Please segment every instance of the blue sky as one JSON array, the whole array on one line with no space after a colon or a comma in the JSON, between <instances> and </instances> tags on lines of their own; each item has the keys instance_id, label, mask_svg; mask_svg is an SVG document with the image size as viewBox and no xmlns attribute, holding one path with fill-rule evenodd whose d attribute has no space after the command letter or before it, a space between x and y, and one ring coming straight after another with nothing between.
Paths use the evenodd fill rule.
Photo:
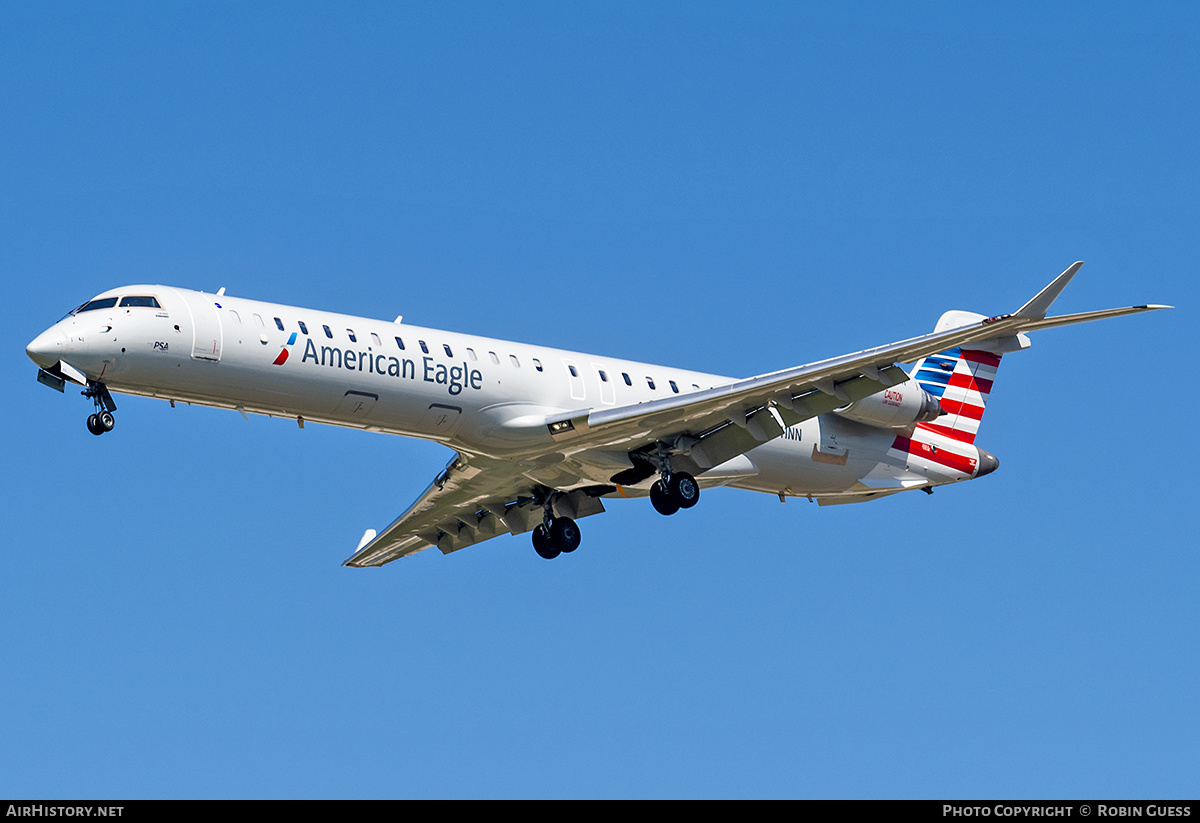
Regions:
<instances>
[{"instance_id":1,"label":"blue sky","mask_svg":"<svg viewBox=\"0 0 1200 823\"><path fill-rule=\"evenodd\" d=\"M0 263L9 295L3 303L4 540L0 698L0 795L44 797L1195 797L1200 786L1200 590L1194 513L1197 391L1192 375L1197 247L1198 12L1189 4L319 3L7 3L0 19ZM116 284L156 282L427 325L742 377L931 331L943 309L1011 312L1077 258L1088 262L1055 308L1064 312L1159 301L1177 310L1036 334L1032 350L1005 358L978 442L1001 459L998 472L967 485L831 509L724 489L672 519L634 501L585 521L581 550L548 563L522 538L502 538L449 556L430 551L375 571L341 568L365 528L386 526L446 463L442 446L121 397L116 431L97 439L84 429L88 401L39 386L23 345L76 304Z\"/></svg>"}]
</instances>

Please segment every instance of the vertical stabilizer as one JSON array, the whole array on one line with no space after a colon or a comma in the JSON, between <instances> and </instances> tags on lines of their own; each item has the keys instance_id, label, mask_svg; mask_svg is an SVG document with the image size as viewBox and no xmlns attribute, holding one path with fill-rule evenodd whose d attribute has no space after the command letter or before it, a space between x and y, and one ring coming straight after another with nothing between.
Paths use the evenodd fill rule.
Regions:
<instances>
[{"instance_id":1,"label":"vertical stabilizer","mask_svg":"<svg viewBox=\"0 0 1200 823\"><path fill-rule=\"evenodd\" d=\"M910 437L898 436L892 446L893 450L904 457L908 465L960 479L988 474L999 465L996 458L974 444L1003 353L1028 348L1029 342L1025 334L1002 333L996 337L974 342L925 357L916 364L911 375L927 393L937 399L943 413L934 420L916 423ZM961 311L947 311L935 326L938 332L989 321L982 315Z\"/></svg>"},{"instance_id":2,"label":"vertical stabilizer","mask_svg":"<svg viewBox=\"0 0 1200 823\"><path fill-rule=\"evenodd\" d=\"M956 348L923 359L916 367L913 376L927 392L938 398L944 414L931 422L917 424L918 429L936 432L961 442L973 444L995 379L1001 356L987 351Z\"/></svg>"}]
</instances>

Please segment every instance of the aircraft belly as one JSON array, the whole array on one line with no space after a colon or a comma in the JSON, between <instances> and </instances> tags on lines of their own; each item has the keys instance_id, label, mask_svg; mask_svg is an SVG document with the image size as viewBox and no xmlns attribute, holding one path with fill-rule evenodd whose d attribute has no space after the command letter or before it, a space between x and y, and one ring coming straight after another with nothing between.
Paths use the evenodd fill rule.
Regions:
<instances>
[{"instance_id":1,"label":"aircraft belly","mask_svg":"<svg viewBox=\"0 0 1200 823\"><path fill-rule=\"evenodd\" d=\"M110 390L223 408L236 408L248 412L303 418L310 421L384 430L437 439L440 432L452 436L455 426L445 427L446 418L456 418L464 410L442 391L427 387L419 381L390 381L386 375L366 374L346 369L282 368L261 356L263 349L257 341L240 345L227 339L220 361L192 358L187 346L164 350L147 344L124 357L126 368L115 372L107 382ZM453 414L441 415L435 423L423 427L422 421L431 420L430 407L436 403L453 408Z\"/></svg>"},{"instance_id":2,"label":"aircraft belly","mask_svg":"<svg viewBox=\"0 0 1200 823\"><path fill-rule=\"evenodd\" d=\"M729 485L750 490L795 496L834 494L862 488L892 488L923 484L926 478L907 470L903 460L889 453L896 434L889 430L876 429L823 415L789 431L790 436L780 437L753 450L747 455L758 469L757 475L732 481Z\"/></svg>"}]
</instances>

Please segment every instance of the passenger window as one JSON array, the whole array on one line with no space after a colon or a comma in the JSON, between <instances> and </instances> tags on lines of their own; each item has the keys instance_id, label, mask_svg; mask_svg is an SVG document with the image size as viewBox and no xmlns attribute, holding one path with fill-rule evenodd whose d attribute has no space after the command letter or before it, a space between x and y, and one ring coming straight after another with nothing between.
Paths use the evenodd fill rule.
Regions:
<instances>
[{"instance_id":1,"label":"passenger window","mask_svg":"<svg viewBox=\"0 0 1200 823\"><path fill-rule=\"evenodd\" d=\"M451 348L448 344L443 344L443 348L447 356L452 358L453 356Z\"/></svg>"},{"instance_id":2,"label":"passenger window","mask_svg":"<svg viewBox=\"0 0 1200 823\"><path fill-rule=\"evenodd\" d=\"M477 360L476 352L472 348L468 347L466 350L469 358L473 362Z\"/></svg>"},{"instance_id":3,"label":"passenger window","mask_svg":"<svg viewBox=\"0 0 1200 823\"><path fill-rule=\"evenodd\" d=\"M499 359L497 355L494 351L489 351L488 353L491 360L494 364L499 364Z\"/></svg>"},{"instance_id":4,"label":"passenger window","mask_svg":"<svg viewBox=\"0 0 1200 823\"><path fill-rule=\"evenodd\" d=\"M419 345L423 353L428 354L429 352L426 342L422 340L419 340Z\"/></svg>"},{"instance_id":5,"label":"passenger window","mask_svg":"<svg viewBox=\"0 0 1200 823\"><path fill-rule=\"evenodd\" d=\"M510 361L514 368L519 368L519 363L518 358L514 355L510 355Z\"/></svg>"},{"instance_id":6,"label":"passenger window","mask_svg":"<svg viewBox=\"0 0 1200 823\"><path fill-rule=\"evenodd\" d=\"M371 336L374 346L381 346L381 340L377 333L371 332Z\"/></svg>"},{"instance_id":7,"label":"passenger window","mask_svg":"<svg viewBox=\"0 0 1200 823\"><path fill-rule=\"evenodd\" d=\"M303 321L299 321L298 325L301 333L306 335L308 334L306 325Z\"/></svg>"},{"instance_id":8,"label":"passenger window","mask_svg":"<svg viewBox=\"0 0 1200 823\"><path fill-rule=\"evenodd\" d=\"M622 373L623 380L627 386L632 386L632 381L630 377L627 373Z\"/></svg>"},{"instance_id":9,"label":"passenger window","mask_svg":"<svg viewBox=\"0 0 1200 823\"><path fill-rule=\"evenodd\" d=\"M537 372L543 372L543 367L541 362L538 358L533 358L532 361Z\"/></svg>"},{"instance_id":10,"label":"passenger window","mask_svg":"<svg viewBox=\"0 0 1200 823\"><path fill-rule=\"evenodd\" d=\"M575 365L568 365L569 372L572 377L578 377L578 374Z\"/></svg>"},{"instance_id":11,"label":"passenger window","mask_svg":"<svg viewBox=\"0 0 1200 823\"><path fill-rule=\"evenodd\" d=\"M356 336L353 330L348 328L346 331L351 342L356 342Z\"/></svg>"},{"instance_id":12,"label":"passenger window","mask_svg":"<svg viewBox=\"0 0 1200 823\"><path fill-rule=\"evenodd\" d=\"M279 317L275 317L274 320L277 327L280 331L284 331L285 329L284 325L282 321Z\"/></svg>"},{"instance_id":13,"label":"passenger window","mask_svg":"<svg viewBox=\"0 0 1200 823\"><path fill-rule=\"evenodd\" d=\"M398 336L394 338L397 344L399 349L404 350L405 346L402 339Z\"/></svg>"},{"instance_id":14,"label":"passenger window","mask_svg":"<svg viewBox=\"0 0 1200 823\"><path fill-rule=\"evenodd\" d=\"M679 389L674 380L669 380L669 384L671 388L674 393L679 393Z\"/></svg>"},{"instance_id":15,"label":"passenger window","mask_svg":"<svg viewBox=\"0 0 1200 823\"><path fill-rule=\"evenodd\" d=\"M608 378L606 372L602 370L598 370L599 377L602 382L608 382Z\"/></svg>"},{"instance_id":16,"label":"passenger window","mask_svg":"<svg viewBox=\"0 0 1200 823\"><path fill-rule=\"evenodd\" d=\"M230 309L229 313L231 317L234 322L240 324L240 317L238 313L234 310Z\"/></svg>"},{"instance_id":17,"label":"passenger window","mask_svg":"<svg viewBox=\"0 0 1200 823\"><path fill-rule=\"evenodd\" d=\"M253 318L256 326L260 328L264 327L264 322L261 316L257 314L253 314Z\"/></svg>"},{"instance_id":18,"label":"passenger window","mask_svg":"<svg viewBox=\"0 0 1200 823\"><path fill-rule=\"evenodd\" d=\"M646 377L648 387L652 390L656 389L653 379L649 376Z\"/></svg>"},{"instance_id":19,"label":"passenger window","mask_svg":"<svg viewBox=\"0 0 1200 823\"><path fill-rule=\"evenodd\" d=\"M333 337L333 333L328 325L323 325L323 329L325 334L327 338L332 339Z\"/></svg>"}]
</instances>

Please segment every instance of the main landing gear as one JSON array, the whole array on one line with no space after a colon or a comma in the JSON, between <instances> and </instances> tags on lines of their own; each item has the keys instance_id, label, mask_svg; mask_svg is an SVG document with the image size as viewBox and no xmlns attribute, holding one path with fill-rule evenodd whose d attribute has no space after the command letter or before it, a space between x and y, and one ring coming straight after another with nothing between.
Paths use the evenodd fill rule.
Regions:
<instances>
[{"instance_id":1,"label":"main landing gear","mask_svg":"<svg viewBox=\"0 0 1200 823\"><path fill-rule=\"evenodd\" d=\"M92 399L95 406L95 412L87 417L87 428L94 435L100 435L112 430L115 425L115 418L113 412L117 408L106 386L102 383L90 383L81 394Z\"/></svg>"},{"instance_id":2,"label":"main landing gear","mask_svg":"<svg viewBox=\"0 0 1200 823\"><path fill-rule=\"evenodd\" d=\"M579 527L572 518L562 516L553 518L547 518L547 522L538 525L532 532L532 541L537 554L546 559L553 559L561 553L569 553L574 551L579 545L581 541L581 533Z\"/></svg>"},{"instance_id":3,"label":"main landing gear","mask_svg":"<svg viewBox=\"0 0 1200 823\"><path fill-rule=\"evenodd\" d=\"M657 445L657 455L648 460L658 467L659 479L651 486L650 494L651 503L659 513L667 516L675 514L678 510L692 508L699 502L700 488L693 475L683 471L673 471L670 457L671 449L667 444L660 441Z\"/></svg>"},{"instance_id":4,"label":"main landing gear","mask_svg":"<svg viewBox=\"0 0 1200 823\"><path fill-rule=\"evenodd\" d=\"M540 503L544 510L543 521L534 528L531 535L534 548L538 555L546 559L553 559L564 553L571 553L580 545L581 535L579 527L571 517L554 514L554 500L560 493L541 487L534 495L534 501ZM664 515L671 515L682 509L691 508L699 502L700 486L692 475L684 471L671 472L668 459L660 462L660 478L651 486L650 495L651 503L657 511ZM643 474L639 480L649 479Z\"/></svg>"},{"instance_id":5,"label":"main landing gear","mask_svg":"<svg viewBox=\"0 0 1200 823\"><path fill-rule=\"evenodd\" d=\"M650 492L651 503L660 514L671 515L682 509L692 508L699 500L700 488L695 478L685 472L664 472L662 477L652 485Z\"/></svg>"},{"instance_id":6,"label":"main landing gear","mask_svg":"<svg viewBox=\"0 0 1200 823\"><path fill-rule=\"evenodd\" d=\"M573 518L561 515L556 516L554 510L554 501L558 493L541 487L535 494L534 499L539 502L543 508L543 522L532 529L532 543L537 554L545 559L555 559L559 554L573 552L581 543L581 531Z\"/></svg>"}]
</instances>

